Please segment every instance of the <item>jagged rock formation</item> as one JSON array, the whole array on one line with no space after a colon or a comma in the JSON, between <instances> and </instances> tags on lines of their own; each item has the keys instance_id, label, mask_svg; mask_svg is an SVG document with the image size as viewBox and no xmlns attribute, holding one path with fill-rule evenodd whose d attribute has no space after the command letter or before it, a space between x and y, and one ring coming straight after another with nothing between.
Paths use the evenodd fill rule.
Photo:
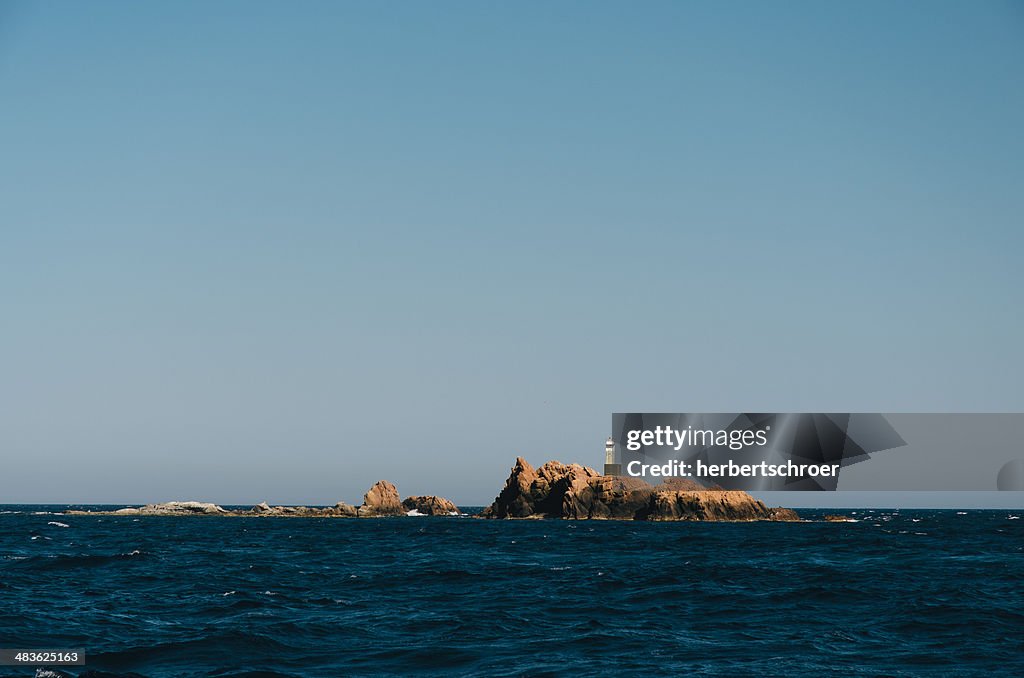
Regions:
<instances>
[{"instance_id":1,"label":"jagged rock formation","mask_svg":"<svg viewBox=\"0 0 1024 678\"><path fill-rule=\"evenodd\" d=\"M397 488L391 483L385 480L381 480L376 483L365 493L362 504L358 509L358 516L363 517L373 517L399 515L405 514Z\"/></svg>"},{"instance_id":2,"label":"jagged rock formation","mask_svg":"<svg viewBox=\"0 0 1024 678\"><path fill-rule=\"evenodd\" d=\"M456 515L460 514L458 507L452 502L445 498L434 496L411 496L402 501L402 505L407 514L414 511L413 515Z\"/></svg>"},{"instance_id":3,"label":"jagged rock formation","mask_svg":"<svg viewBox=\"0 0 1024 678\"><path fill-rule=\"evenodd\" d=\"M604 476L587 467L551 461L536 469L519 456L502 491L493 504L480 513L483 518L540 518L601 519L738 521L755 520L800 520L796 513L788 509L771 509L745 492L706 489L687 479L674 479L667 485L653 486L640 479Z\"/></svg>"}]
</instances>

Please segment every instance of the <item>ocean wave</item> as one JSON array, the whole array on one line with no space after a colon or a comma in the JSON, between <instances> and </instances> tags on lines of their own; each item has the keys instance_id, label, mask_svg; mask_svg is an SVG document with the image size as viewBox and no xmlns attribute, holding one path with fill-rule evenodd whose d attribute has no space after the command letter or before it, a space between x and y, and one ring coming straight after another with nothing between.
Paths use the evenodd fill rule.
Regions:
<instances>
[{"instance_id":1,"label":"ocean wave","mask_svg":"<svg viewBox=\"0 0 1024 678\"><path fill-rule=\"evenodd\" d=\"M83 568L95 568L132 560L144 555L139 549L134 551L109 554L51 554L30 556L19 563L23 565L49 570L57 570Z\"/></svg>"},{"instance_id":2,"label":"ocean wave","mask_svg":"<svg viewBox=\"0 0 1024 678\"><path fill-rule=\"evenodd\" d=\"M160 670L161 675L168 676L184 674L194 675L193 671L175 671L174 666L205 660L215 666L222 665L224 657L236 657L238 662L244 665L254 657L270 658L275 656L286 657L301 653L301 647L288 643L268 633L248 632L232 629L218 631L212 630L199 637L142 643L119 649L89 653L90 663L111 668L116 671L137 671L150 674L145 667L167 667ZM235 671L226 674L222 669L214 674L205 671L203 675L238 676L246 673ZM258 675L275 675L270 672L263 672ZM250 667L249 671L256 671L256 667Z\"/></svg>"}]
</instances>

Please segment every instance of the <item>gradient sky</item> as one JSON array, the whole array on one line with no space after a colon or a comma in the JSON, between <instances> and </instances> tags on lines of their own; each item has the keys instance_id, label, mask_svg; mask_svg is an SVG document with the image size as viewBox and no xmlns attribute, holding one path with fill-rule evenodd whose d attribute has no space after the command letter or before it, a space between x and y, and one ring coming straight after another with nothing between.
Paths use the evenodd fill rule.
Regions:
<instances>
[{"instance_id":1,"label":"gradient sky","mask_svg":"<svg viewBox=\"0 0 1024 678\"><path fill-rule=\"evenodd\" d=\"M0 502L135 502L195 498L228 503L357 501L373 480L390 478L404 494L438 493L467 504L486 504L496 495L516 455L600 465L612 411L1024 411L1024 135L1024 5L1010 2L650 2L359 2L0 3Z\"/></svg>"}]
</instances>

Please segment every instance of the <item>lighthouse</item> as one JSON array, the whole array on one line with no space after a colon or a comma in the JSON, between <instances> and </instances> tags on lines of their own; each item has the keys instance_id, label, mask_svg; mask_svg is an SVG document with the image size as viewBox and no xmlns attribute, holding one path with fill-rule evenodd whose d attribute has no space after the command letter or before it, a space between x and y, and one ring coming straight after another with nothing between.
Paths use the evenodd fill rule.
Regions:
<instances>
[{"instance_id":1,"label":"lighthouse","mask_svg":"<svg viewBox=\"0 0 1024 678\"><path fill-rule=\"evenodd\" d=\"M605 454L604 475L609 476L614 476L621 475L621 465L615 462L615 448L616 444L613 438L609 437L606 442L605 447Z\"/></svg>"}]
</instances>

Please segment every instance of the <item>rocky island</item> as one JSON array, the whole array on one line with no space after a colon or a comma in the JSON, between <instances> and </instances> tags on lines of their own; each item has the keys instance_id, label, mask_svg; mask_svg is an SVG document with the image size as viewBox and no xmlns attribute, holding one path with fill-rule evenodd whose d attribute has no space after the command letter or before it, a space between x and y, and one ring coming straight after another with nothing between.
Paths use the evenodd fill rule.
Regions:
<instances>
[{"instance_id":1,"label":"rocky island","mask_svg":"<svg viewBox=\"0 0 1024 678\"><path fill-rule=\"evenodd\" d=\"M770 508L744 491L730 491L705 487L691 480L675 478L655 486L636 478L602 475L587 466L550 461L535 469L523 457L518 457L503 488L492 504L476 516L483 519L568 519L678 521L799 521L799 516L789 508ZM433 495L401 498L396 487L385 479L375 483L364 495L360 506L340 502L331 507L272 506L264 502L249 509L227 509L212 503L190 501L162 503L101 512L70 510L67 514L86 515L282 517L369 518L408 516L454 516L465 515L451 500Z\"/></svg>"},{"instance_id":2,"label":"rocky island","mask_svg":"<svg viewBox=\"0 0 1024 678\"><path fill-rule=\"evenodd\" d=\"M362 504L358 507L342 502L329 507L285 506L272 506L265 502L258 504L247 510L227 509L212 503L192 501L179 501L124 508L112 511L91 511L69 510L65 514L76 515L182 516L283 517L373 518L377 517L412 516L462 515L457 506L448 499L434 496L411 496L402 501L396 487L385 479L374 484L364 495Z\"/></svg>"},{"instance_id":3,"label":"rocky island","mask_svg":"<svg viewBox=\"0 0 1024 678\"><path fill-rule=\"evenodd\" d=\"M524 458L518 457L502 491L492 504L479 515L484 518L539 518L685 521L795 521L801 519L793 510L782 508L770 508L744 491L730 491L706 488L691 480L679 478L654 486L638 478L601 475L589 467L550 461L535 470Z\"/></svg>"}]
</instances>

